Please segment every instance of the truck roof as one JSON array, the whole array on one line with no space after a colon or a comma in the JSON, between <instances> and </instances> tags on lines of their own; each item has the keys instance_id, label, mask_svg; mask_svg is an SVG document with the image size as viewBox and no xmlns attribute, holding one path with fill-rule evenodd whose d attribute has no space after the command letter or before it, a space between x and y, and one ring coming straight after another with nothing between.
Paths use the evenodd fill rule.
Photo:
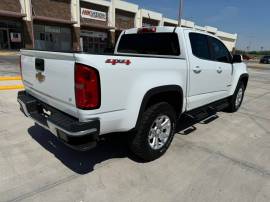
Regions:
<instances>
[{"instance_id":1,"label":"truck roof","mask_svg":"<svg viewBox=\"0 0 270 202\"><path fill-rule=\"evenodd\" d=\"M151 27L133 28L125 30L122 34L136 34L141 31L142 32L151 33L161 33L179 32L181 30L188 30L193 32L205 34L217 38L215 35L205 31L195 30L197 29L183 27L175 26L151 26Z\"/></svg>"}]
</instances>

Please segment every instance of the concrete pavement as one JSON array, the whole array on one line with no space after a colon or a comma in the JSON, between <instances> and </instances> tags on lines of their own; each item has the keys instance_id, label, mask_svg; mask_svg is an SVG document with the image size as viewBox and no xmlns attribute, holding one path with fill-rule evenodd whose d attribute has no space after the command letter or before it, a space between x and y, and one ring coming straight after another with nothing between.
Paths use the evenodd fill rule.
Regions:
<instances>
[{"instance_id":1,"label":"concrete pavement","mask_svg":"<svg viewBox=\"0 0 270 202\"><path fill-rule=\"evenodd\" d=\"M16 100L16 91L0 91L0 98L0 189L0 201L45 201L70 201L75 202L86 201L148 201L182 201L215 202L240 201L251 202L255 201L262 202L270 202L270 101L270 70L250 70L251 76L245 99L242 108L238 113L232 114L220 112L210 120L192 125L188 130L182 131L188 127L179 127L180 131L175 135L173 143L165 156L151 163L142 163L129 153L126 144L125 138L120 134L107 137L96 149L82 153L73 151L57 141L53 135L38 126L34 125L32 121L26 118L19 112ZM189 125L190 120L182 119L180 125Z\"/></svg>"},{"instance_id":2,"label":"concrete pavement","mask_svg":"<svg viewBox=\"0 0 270 202\"><path fill-rule=\"evenodd\" d=\"M16 54L12 55L1 55L0 53L0 76L16 76L20 74L19 63L19 55Z\"/></svg>"},{"instance_id":3,"label":"concrete pavement","mask_svg":"<svg viewBox=\"0 0 270 202\"><path fill-rule=\"evenodd\" d=\"M246 61L247 66L252 69L265 70L270 70L270 64L260 64L257 60L257 62L248 61L247 63Z\"/></svg>"}]
</instances>

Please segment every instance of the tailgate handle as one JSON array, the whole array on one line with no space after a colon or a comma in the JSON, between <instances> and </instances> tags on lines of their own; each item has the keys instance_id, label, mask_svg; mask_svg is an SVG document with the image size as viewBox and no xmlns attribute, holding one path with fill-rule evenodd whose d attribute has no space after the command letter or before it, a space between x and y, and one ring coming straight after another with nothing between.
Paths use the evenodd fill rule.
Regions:
<instances>
[{"instance_id":1,"label":"tailgate handle","mask_svg":"<svg viewBox=\"0 0 270 202\"><path fill-rule=\"evenodd\" d=\"M45 68L44 67L44 59L42 59L36 58L35 61L35 69L38 71L42 71L43 72Z\"/></svg>"}]
</instances>

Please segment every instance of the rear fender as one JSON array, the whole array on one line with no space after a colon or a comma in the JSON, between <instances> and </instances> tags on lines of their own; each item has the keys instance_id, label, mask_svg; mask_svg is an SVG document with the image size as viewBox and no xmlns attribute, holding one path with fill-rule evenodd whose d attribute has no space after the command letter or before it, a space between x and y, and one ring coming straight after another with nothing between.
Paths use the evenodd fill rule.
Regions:
<instances>
[{"instance_id":1,"label":"rear fender","mask_svg":"<svg viewBox=\"0 0 270 202\"><path fill-rule=\"evenodd\" d=\"M162 86L153 88L148 91L144 96L142 102L139 112L136 124L135 129L137 129L139 125L142 118L143 113L147 108L147 106L149 102L153 96L163 93L170 92L175 92L179 93L180 99L181 99L179 105L179 111L175 112L179 115L182 113L184 101L183 98L183 91L181 87L177 85L165 85L167 86Z\"/></svg>"}]
</instances>

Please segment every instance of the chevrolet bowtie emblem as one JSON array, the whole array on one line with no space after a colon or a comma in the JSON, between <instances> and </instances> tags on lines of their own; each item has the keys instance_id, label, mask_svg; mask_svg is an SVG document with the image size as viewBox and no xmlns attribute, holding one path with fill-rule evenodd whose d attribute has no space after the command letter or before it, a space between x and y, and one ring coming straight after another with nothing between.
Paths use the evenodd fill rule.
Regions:
<instances>
[{"instance_id":1,"label":"chevrolet bowtie emblem","mask_svg":"<svg viewBox=\"0 0 270 202\"><path fill-rule=\"evenodd\" d=\"M43 72L40 72L36 73L36 79L41 83L45 81L45 76L41 73Z\"/></svg>"}]
</instances>

